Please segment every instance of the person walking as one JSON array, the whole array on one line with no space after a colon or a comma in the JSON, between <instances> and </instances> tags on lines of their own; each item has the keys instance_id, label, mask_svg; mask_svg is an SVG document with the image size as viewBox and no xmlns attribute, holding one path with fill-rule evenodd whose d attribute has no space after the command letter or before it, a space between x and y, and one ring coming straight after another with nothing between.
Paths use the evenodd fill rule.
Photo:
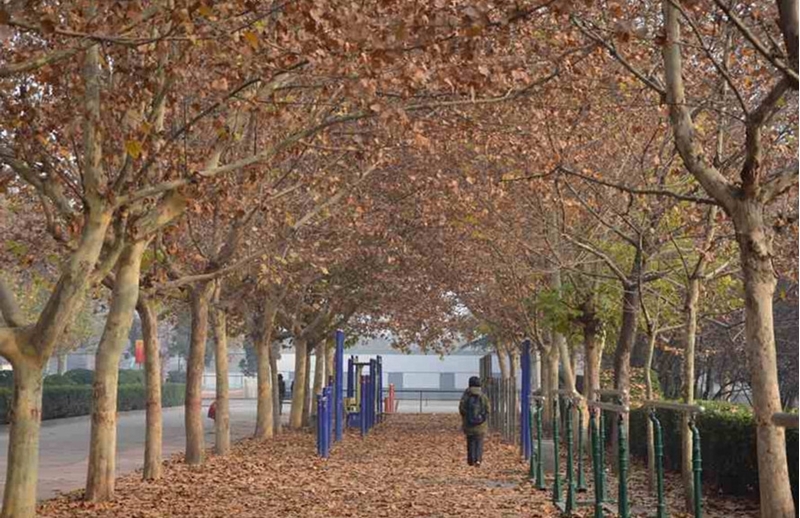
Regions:
<instances>
[{"instance_id":1,"label":"person walking","mask_svg":"<svg viewBox=\"0 0 800 518\"><path fill-rule=\"evenodd\" d=\"M279 414L282 414L283 401L285 400L286 396L286 385L282 374L278 374L278 381L279 403Z\"/></svg>"},{"instance_id":2,"label":"person walking","mask_svg":"<svg viewBox=\"0 0 800 518\"><path fill-rule=\"evenodd\" d=\"M490 410L490 404L487 396L482 393L481 382L477 375L469 378L469 386L462 396L459 406L459 412L462 418L463 430L466 437L467 449L467 463L471 466L480 467L482 460L484 438L488 431L488 417Z\"/></svg>"}]
</instances>

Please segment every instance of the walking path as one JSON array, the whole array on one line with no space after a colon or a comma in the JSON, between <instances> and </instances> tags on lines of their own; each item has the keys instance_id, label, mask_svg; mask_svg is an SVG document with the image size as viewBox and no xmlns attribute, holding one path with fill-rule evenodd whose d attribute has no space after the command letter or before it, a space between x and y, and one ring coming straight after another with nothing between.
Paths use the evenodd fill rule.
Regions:
<instances>
[{"instance_id":1,"label":"walking path","mask_svg":"<svg viewBox=\"0 0 800 518\"><path fill-rule=\"evenodd\" d=\"M43 421L41 430L39 478L37 496L40 500L54 497L60 492L71 491L85 487L91 420L89 416ZM145 430L145 411L132 411L120 413L118 417L117 451L117 474L126 474L142 467L144 452ZM184 411L183 406L163 409L163 454L165 458L185 450ZM231 426L233 439L240 439L252 434L255 426L256 404L254 400L231 400ZM1 426L0 431L0 484L4 484L5 480L8 449L8 426ZM213 420L203 418L207 445L213 445L214 437ZM204 416L207 410L204 406Z\"/></svg>"},{"instance_id":2,"label":"walking path","mask_svg":"<svg viewBox=\"0 0 800 518\"><path fill-rule=\"evenodd\" d=\"M466 449L457 414L394 414L363 439L355 432L348 432L343 442L334 446L330 460L321 459L316 455L313 436L307 432L289 432L262 443L248 438L236 444L228 457L209 456L204 466L187 467L178 454L165 463L164 479L144 483L137 473L118 478L116 500L95 505L81 501L81 490L43 503L38 515L49 518L84 517L187 517L218 518L245 517L259 518L312 517L474 517L487 518L520 517L553 518L559 515L551 502L551 491L537 491L527 479L527 466L520 461L517 447L499 443L497 436L488 438L481 468L466 466ZM704 502L704 516L711 518L753 518L759 515L755 502L708 494ZM655 502L647 489L645 467L632 462L629 484L633 516L640 518L653 516ZM671 515L679 517L681 494L679 474L668 474L666 479ZM589 518L593 515L591 506L581 506L575 516ZM579 501L591 501L591 494L581 494ZM612 483L608 495L615 494Z\"/></svg>"},{"instance_id":3,"label":"walking path","mask_svg":"<svg viewBox=\"0 0 800 518\"><path fill-rule=\"evenodd\" d=\"M82 516L115 517L127 516L156 517L366 517L425 516L448 517L557 517L544 493L534 492L524 476L516 448L491 441L487 443L483 464L479 469L466 466L464 441L456 415L393 415L364 439L353 433L348 433L343 443L334 446L331 458L326 461L316 457L313 437L307 433L288 433L263 443L247 440L240 442L228 457L211 457L203 467L192 469L177 461L168 463L163 480L146 484L134 476L118 480L117 500L109 504L87 504L69 496L45 503L39 512L42 517Z\"/></svg>"}]
</instances>

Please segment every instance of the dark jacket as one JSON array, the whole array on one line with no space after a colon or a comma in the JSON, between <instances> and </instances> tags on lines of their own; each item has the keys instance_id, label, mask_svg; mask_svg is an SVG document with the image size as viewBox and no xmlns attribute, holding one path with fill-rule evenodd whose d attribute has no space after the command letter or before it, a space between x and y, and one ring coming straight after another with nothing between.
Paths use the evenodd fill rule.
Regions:
<instances>
[{"instance_id":1,"label":"dark jacket","mask_svg":"<svg viewBox=\"0 0 800 518\"><path fill-rule=\"evenodd\" d=\"M463 431L467 435L484 435L488 433L488 423L490 411L490 403L488 397L482 393L481 387L470 387L464 392L459 405L459 412L462 418ZM466 408L467 400L470 395L479 395L486 414L486 418L482 424L478 425L468 425L466 419Z\"/></svg>"}]
</instances>

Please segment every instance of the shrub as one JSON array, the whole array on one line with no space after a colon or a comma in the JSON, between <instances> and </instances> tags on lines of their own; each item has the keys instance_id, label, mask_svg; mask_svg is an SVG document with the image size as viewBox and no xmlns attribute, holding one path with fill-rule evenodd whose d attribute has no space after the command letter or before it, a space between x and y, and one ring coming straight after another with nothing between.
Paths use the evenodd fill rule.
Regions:
<instances>
[{"instance_id":1,"label":"shrub","mask_svg":"<svg viewBox=\"0 0 800 518\"><path fill-rule=\"evenodd\" d=\"M142 370L120 370L119 373L118 384L121 385L137 384L144 385L145 372Z\"/></svg>"},{"instance_id":2,"label":"shrub","mask_svg":"<svg viewBox=\"0 0 800 518\"><path fill-rule=\"evenodd\" d=\"M167 382L172 383L186 383L187 375L185 371L169 371L167 378Z\"/></svg>"},{"instance_id":3,"label":"shrub","mask_svg":"<svg viewBox=\"0 0 800 518\"><path fill-rule=\"evenodd\" d=\"M74 369L66 372L63 376L71 380L73 384L80 385L92 385L94 377L94 371L87 369Z\"/></svg>"},{"instance_id":4,"label":"shrub","mask_svg":"<svg viewBox=\"0 0 800 518\"><path fill-rule=\"evenodd\" d=\"M91 411L93 391L91 385L74 385L58 386L46 385L43 392L42 415L43 420L89 415ZM118 411L141 410L146 408L146 396L144 384L128 384L118 386ZM167 407L177 406L183 404L185 393L185 385L181 384L167 383L162 386L162 406ZM0 422L8 424L8 413L10 409L12 394L12 388L0 388Z\"/></svg>"},{"instance_id":5,"label":"shrub","mask_svg":"<svg viewBox=\"0 0 800 518\"><path fill-rule=\"evenodd\" d=\"M70 378L64 375L54 374L45 377L43 381L44 386L64 386L75 385L74 381Z\"/></svg>"},{"instance_id":6,"label":"shrub","mask_svg":"<svg viewBox=\"0 0 800 518\"><path fill-rule=\"evenodd\" d=\"M703 482L727 494L744 496L758 494L756 435L755 423L751 408L741 405L712 401L698 401L706 410L696 418L700 435L703 475ZM660 409L657 415L662 426L665 470L679 471L681 447L680 428L680 413ZM646 433L647 411L639 408L631 411L629 443L631 455L645 459L647 454ZM794 468L798 463L798 430L788 430L787 435L787 455L793 494L796 502L798 489L797 472Z\"/></svg>"},{"instance_id":7,"label":"shrub","mask_svg":"<svg viewBox=\"0 0 800 518\"><path fill-rule=\"evenodd\" d=\"M14 382L13 381L14 379L13 374L13 370L2 370L0 373L0 387L5 387L9 388L13 387Z\"/></svg>"}]
</instances>

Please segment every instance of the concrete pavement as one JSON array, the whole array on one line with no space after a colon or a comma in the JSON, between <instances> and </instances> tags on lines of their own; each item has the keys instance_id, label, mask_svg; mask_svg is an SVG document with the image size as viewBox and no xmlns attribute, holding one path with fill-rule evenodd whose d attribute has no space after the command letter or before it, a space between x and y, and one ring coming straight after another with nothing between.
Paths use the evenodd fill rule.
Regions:
<instances>
[{"instance_id":1,"label":"concrete pavement","mask_svg":"<svg viewBox=\"0 0 800 518\"><path fill-rule=\"evenodd\" d=\"M40 500L54 497L60 492L65 492L84 488L87 469L90 434L90 415L72 418L43 421L41 430L40 445L39 479L37 496ZM117 441L117 474L121 475L140 469L143 464L145 432L145 411L132 411L118 414ZM163 457L167 457L185 450L184 407L174 407L163 410ZM232 438L236 440L252 435L255 427L256 400L232 400L230 409ZM8 448L8 426L1 426L0 431L0 485L5 483ZM214 424L212 420L204 417L206 447L212 447L214 442ZM208 400L204 405L204 416L207 415ZM288 405L284 405L284 420L288 412Z\"/></svg>"}]
</instances>

